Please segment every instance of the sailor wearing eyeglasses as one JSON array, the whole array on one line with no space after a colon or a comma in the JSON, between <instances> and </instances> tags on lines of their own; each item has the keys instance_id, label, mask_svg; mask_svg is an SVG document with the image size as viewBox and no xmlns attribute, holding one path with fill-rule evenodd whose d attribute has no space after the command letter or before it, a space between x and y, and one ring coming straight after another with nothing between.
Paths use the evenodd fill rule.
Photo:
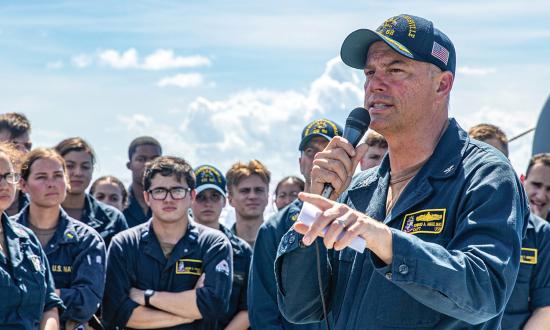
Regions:
<instances>
[{"instance_id":1,"label":"sailor wearing eyeglasses","mask_svg":"<svg viewBox=\"0 0 550 330\"><path fill-rule=\"evenodd\" d=\"M118 234L113 239L108 253L106 291L104 298L103 312L105 324L108 329L117 327L126 328L194 329L203 327L203 323L216 322L219 318L223 317L229 303L233 273L232 249L229 240L220 232L196 223L188 218L188 211L195 196L195 176L191 167L185 160L175 157L160 157L146 164L144 175L144 199L151 209L152 217L149 221Z\"/></svg>"},{"instance_id":2,"label":"sailor wearing eyeglasses","mask_svg":"<svg viewBox=\"0 0 550 330\"><path fill-rule=\"evenodd\" d=\"M233 250L233 280L228 312L215 324L209 324L204 328L211 329L223 329L227 328L236 329L247 329L250 325L248 316L247 297L247 286L249 270L252 256L252 250L248 243L231 232L231 230L218 222L222 211L226 203L226 180L222 173L216 168L210 165L203 165L195 168L196 183L196 196L192 204L192 209L193 219L200 224L219 230L229 239Z\"/></svg>"}]
</instances>

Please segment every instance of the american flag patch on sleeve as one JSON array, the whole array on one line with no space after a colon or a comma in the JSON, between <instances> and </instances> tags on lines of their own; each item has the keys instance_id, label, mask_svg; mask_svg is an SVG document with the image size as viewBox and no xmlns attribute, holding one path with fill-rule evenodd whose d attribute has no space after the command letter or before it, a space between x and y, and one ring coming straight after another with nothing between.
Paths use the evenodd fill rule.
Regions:
<instances>
[{"instance_id":1,"label":"american flag patch on sleeve","mask_svg":"<svg viewBox=\"0 0 550 330\"><path fill-rule=\"evenodd\" d=\"M431 55L442 61L445 65L447 65L449 57L449 51L444 47L434 41L432 50Z\"/></svg>"}]
</instances>

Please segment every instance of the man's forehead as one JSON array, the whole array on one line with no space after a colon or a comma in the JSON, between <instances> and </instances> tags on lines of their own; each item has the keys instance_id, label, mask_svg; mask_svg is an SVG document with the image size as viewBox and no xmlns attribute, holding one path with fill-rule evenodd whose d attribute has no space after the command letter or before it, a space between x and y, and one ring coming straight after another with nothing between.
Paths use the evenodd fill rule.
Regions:
<instances>
[{"instance_id":1,"label":"man's forehead","mask_svg":"<svg viewBox=\"0 0 550 330\"><path fill-rule=\"evenodd\" d=\"M365 64L366 66L375 62L379 61L387 65L393 62L412 63L422 63L418 61L415 61L400 54L390 47L385 43L381 41L375 42L369 47Z\"/></svg>"},{"instance_id":2,"label":"man's forehead","mask_svg":"<svg viewBox=\"0 0 550 330\"><path fill-rule=\"evenodd\" d=\"M160 156L160 149L158 146L150 144L141 144L143 145L138 145L135 150L135 155L149 155L151 154Z\"/></svg>"},{"instance_id":3,"label":"man's forehead","mask_svg":"<svg viewBox=\"0 0 550 330\"><path fill-rule=\"evenodd\" d=\"M239 189L241 188L245 188L264 187L268 184L264 182L260 176L256 174L255 174L250 175L250 176L242 178L240 182L236 185Z\"/></svg>"},{"instance_id":4,"label":"man's forehead","mask_svg":"<svg viewBox=\"0 0 550 330\"><path fill-rule=\"evenodd\" d=\"M157 173L152 177L151 182L151 186L157 185L161 185L168 186L168 185L175 186L179 186L186 185L185 178L184 179L183 175L179 181L175 175L171 175L165 176L160 173Z\"/></svg>"},{"instance_id":5,"label":"man's forehead","mask_svg":"<svg viewBox=\"0 0 550 330\"><path fill-rule=\"evenodd\" d=\"M529 171L527 179L531 179L535 176L540 182L540 179L546 179L544 183L546 185L550 185L550 166L548 166L542 163L537 163L533 165Z\"/></svg>"},{"instance_id":6,"label":"man's forehead","mask_svg":"<svg viewBox=\"0 0 550 330\"><path fill-rule=\"evenodd\" d=\"M315 147L322 149L324 149L328 144L329 142L330 141L325 138L320 136L315 136L317 137L314 137L308 142L304 148L305 149Z\"/></svg>"}]
</instances>

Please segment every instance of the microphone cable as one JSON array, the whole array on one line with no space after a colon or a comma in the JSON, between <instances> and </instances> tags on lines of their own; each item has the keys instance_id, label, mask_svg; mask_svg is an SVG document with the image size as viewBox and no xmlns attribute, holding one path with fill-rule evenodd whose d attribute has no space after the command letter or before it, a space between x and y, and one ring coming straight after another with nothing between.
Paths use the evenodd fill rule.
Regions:
<instances>
[{"instance_id":1,"label":"microphone cable","mask_svg":"<svg viewBox=\"0 0 550 330\"><path fill-rule=\"evenodd\" d=\"M320 261L320 252L319 247L318 240L315 240L316 253L317 269L317 273L319 288L322 306L324 319L325 319L326 329L327 330L331 330L328 318L327 308L324 294L323 290L322 279Z\"/></svg>"}]
</instances>

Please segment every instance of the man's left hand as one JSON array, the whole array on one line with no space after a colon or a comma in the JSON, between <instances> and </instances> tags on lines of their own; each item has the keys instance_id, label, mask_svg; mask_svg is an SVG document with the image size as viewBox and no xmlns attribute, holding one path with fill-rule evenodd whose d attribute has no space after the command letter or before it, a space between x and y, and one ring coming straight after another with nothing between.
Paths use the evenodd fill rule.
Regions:
<instances>
[{"instance_id":1,"label":"man's left hand","mask_svg":"<svg viewBox=\"0 0 550 330\"><path fill-rule=\"evenodd\" d=\"M355 237L360 237L364 239L368 248L387 264L391 263L393 257L392 248L392 234L390 229L382 223L371 218L367 215L352 209L347 205L335 202L318 195L306 193L300 193L299 198L303 201L314 205L319 208L322 212L319 218L310 226L300 223L294 224L294 229L299 233L304 234L303 243L308 246L318 237L323 237L323 242L327 249L333 248L337 250L341 250L349 246ZM323 228L327 228L327 232L323 234Z\"/></svg>"}]
</instances>

